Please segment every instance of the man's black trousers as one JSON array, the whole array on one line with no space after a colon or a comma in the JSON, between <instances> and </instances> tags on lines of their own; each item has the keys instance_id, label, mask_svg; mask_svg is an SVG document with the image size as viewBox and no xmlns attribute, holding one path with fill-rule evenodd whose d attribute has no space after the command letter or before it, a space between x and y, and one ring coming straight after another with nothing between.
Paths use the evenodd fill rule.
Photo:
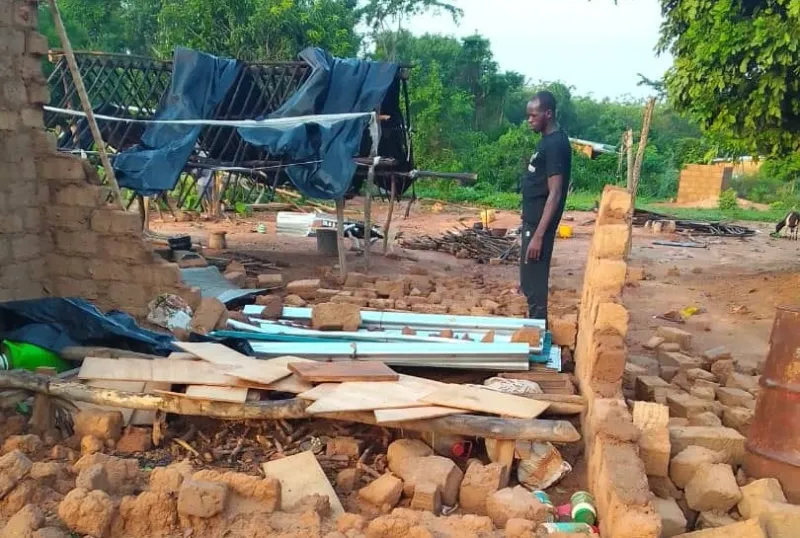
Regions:
<instances>
[{"instance_id":1,"label":"man's black trousers","mask_svg":"<svg viewBox=\"0 0 800 538\"><path fill-rule=\"evenodd\" d=\"M528 302L528 318L533 319L540 319L547 320L547 316L549 281L549 274L556 233L556 229L548 230L544 235L541 254L539 260L527 260L527 248L537 226L527 223L523 223L521 234L520 279L520 287Z\"/></svg>"}]
</instances>

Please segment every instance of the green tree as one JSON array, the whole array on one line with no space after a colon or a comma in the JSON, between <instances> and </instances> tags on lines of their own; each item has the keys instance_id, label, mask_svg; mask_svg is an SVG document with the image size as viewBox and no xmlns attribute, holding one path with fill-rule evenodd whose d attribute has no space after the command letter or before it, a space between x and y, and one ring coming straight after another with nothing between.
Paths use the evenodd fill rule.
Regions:
<instances>
[{"instance_id":1,"label":"green tree","mask_svg":"<svg viewBox=\"0 0 800 538\"><path fill-rule=\"evenodd\" d=\"M685 112L706 130L745 141L752 150L772 154L786 154L800 149L800 39L800 0L662 0L663 21L659 51L670 51L674 58L674 66L667 72L666 83L669 99L679 111Z\"/></svg>"}]
</instances>

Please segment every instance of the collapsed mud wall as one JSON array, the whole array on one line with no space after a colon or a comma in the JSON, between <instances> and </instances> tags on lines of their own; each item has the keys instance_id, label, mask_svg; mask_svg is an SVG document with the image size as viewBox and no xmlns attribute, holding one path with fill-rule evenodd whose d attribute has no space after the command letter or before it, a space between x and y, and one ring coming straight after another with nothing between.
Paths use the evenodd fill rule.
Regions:
<instances>
[{"instance_id":1,"label":"collapsed mud wall","mask_svg":"<svg viewBox=\"0 0 800 538\"><path fill-rule=\"evenodd\" d=\"M733 166L689 164L680 173L677 202L683 204L713 201L718 201L721 193L728 188L733 172Z\"/></svg>"},{"instance_id":2,"label":"collapsed mud wall","mask_svg":"<svg viewBox=\"0 0 800 538\"><path fill-rule=\"evenodd\" d=\"M46 296L78 296L92 301L102 308L119 308L139 317L146 315L147 304L157 293L174 292L189 295L181 284L179 268L160 259L142 238L139 214L124 211L108 203L108 190L102 186L96 170L82 159L57 153L53 135L44 130L43 107L49 100L49 92L42 71L42 61L48 52L46 39L37 32L38 2L4 0L0 6L0 181L0 302Z\"/></svg>"},{"instance_id":3,"label":"collapsed mud wall","mask_svg":"<svg viewBox=\"0 0 800 538\"><path fill-rule=\"evenodd\" d=\"M629 315L621 300L627 273L625 252L631 231L629 224L631 198L625 189L608 186L603 192L586 268L582 295L576 351L576 373L583 393L587 401L587 411L583 418L583 428L588 466L588 484L596 499L602 535L615 538L658 538L661 533L661 519L655 507L648 483L645 466L639 455L640 431L634 424L622 393L622 382L627 352L625 344Z\"/></svg>"}]
</instances>

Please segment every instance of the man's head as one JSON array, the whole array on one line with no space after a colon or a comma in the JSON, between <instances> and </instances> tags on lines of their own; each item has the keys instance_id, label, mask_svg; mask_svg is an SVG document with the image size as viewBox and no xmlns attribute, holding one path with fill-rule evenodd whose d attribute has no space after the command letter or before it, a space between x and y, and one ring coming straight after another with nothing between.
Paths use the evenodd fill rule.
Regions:
<instances>
[{"instance_id":1,"label":"man's head","mask_svg":"<svg viewBox=\"0 0 800 538\"><path fill-rule=\"evenodd\" d=\"M554 95L548 91L540 91L533 96L527 105L527 109L528 123L532 130L538 133L544 132L550 126L555 122L556 108L556 101Z\"/></svg>"}]
</instances>

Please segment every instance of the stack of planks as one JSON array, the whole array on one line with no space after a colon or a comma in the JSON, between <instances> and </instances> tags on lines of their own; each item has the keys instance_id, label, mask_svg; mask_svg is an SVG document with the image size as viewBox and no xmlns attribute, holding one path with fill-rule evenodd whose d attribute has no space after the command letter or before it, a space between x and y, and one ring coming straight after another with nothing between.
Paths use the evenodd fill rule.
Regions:
<instances>
[{"instance_id":1,"label":"stack of planks","mask_svg":"<svg viewBox=\"0 0 800 538\"><path fill-rule=\"evenodd\" d=\"M261 400L260 391L276 391L296 394L299 398L310 402L305 411L310 415L355 412L373 412L376 423L384 424L427 419L474 412L484 414L526 419L536 418L550 406L549 402L497 392L472 386L445 383L396 373L383 363L363 361L319 362L295 357L283 357L267 360L251 358L218 343L175 343L184 351L163 359L114 359L91 357L85 359L78 376L88 384L132 383L151 388L153 392L171 393L173 386L187 386L181 397L210 401L243 403L249 400Z\"/></svg>"}]
</instances>

